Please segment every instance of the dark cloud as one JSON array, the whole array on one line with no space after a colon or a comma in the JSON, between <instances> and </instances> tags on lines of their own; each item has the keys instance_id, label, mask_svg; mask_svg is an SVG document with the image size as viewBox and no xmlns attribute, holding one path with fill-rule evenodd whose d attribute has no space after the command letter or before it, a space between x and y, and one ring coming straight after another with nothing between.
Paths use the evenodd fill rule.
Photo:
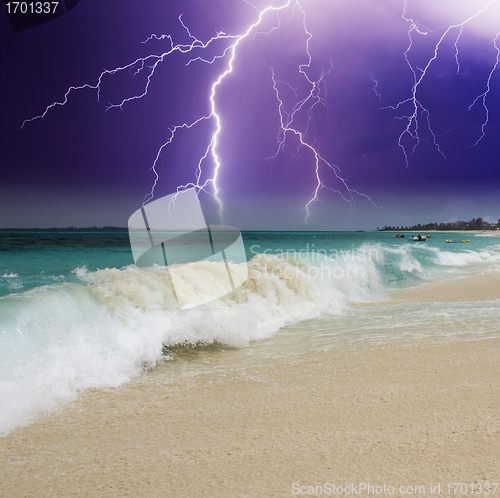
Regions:
<instances>
[{"instance_id":1,"label":"dark cloud","mask_svg":"<svg viewBox=\"0 0 500 498\"><path fill-rule=\"evenodd\" d=\"M419 113L420 143L409 156L408 167L398 141L406 126L405 116L412 112L411 102L396 109L387 108L410 97L414 77L403 55L409 44L408 23L402 19L403 0L308 0L301 3L306 15L311 63L305 51L308 37L298 8L281 13L279 30L250 37L239 45L233 71L217 89L215 100L223 126L216 151L222 160L218 180L233 223L256 227L263 214L252 214L252 205L266 206L276 227L304 228L304 205L313 196L316 182L314 154L291 135L275 159L280 122L271 69L287 112L310 92L310 83L323 75L317 104L309 115L306 110L296 112L294 125L336 170L319 165L326 185L347 194L336 175L339 171L351 187L369 195L378 204L394 211L393 192L413 194L416 188L435 193L444 190L459 199L467 191L480 199L481 189L500 190L500 69L493 73L488 96L489 121L482 141L470 148L481 135L486 112L479 101L469 111L469 106L484 90L497 55L492 33L500 28L496 2L463 29L459 43L460 70L457 75L454 44L457 28L445 38L416 95L429 114ZM27 225L41 223L50 225L51 215L59 225L122 224L150 190L155 177L150 169L161 145L170 137L170 128L209 113L211 85L226 67L227 60L217 60L212 66L198 62L185 66L191 56L174 53L158 66L146 97L126 103L123 108L106 110L106 105L143 91L146 74L125 72L104 77L99 102L95 90L86 89L71 93L66 106L52 108L45 118L20 127L23 120L39 113L51 102L62 99L69 85L95 84L101 71L128 64L136 58L169 49L168 39L141 43L151 34L172 33L175 42L189 43L190 37L178 20L179 14L192 32L205 41L217 31L240 34L258 14L251 4L226 0L126 2L83 0L71 12L45 25L14 34L10 32L5 15L1 19L2 68L1 162L3 191L16 194L2 196L0 226ZM204 121L189 130L179 131L174 142L164 149L156 166L160 176L156 195L170 194L178 185L194 181L197 163L206 151L216 124ZM468 17L472 8L482 9L488 2L409 2L406 17L419 16L421 25L437 30L422 37L413 32L413 46L407 57L414 66L424 67L444 29L439 27ZM323 204L315 206L308 227L333 229L337 226L370 228L367 222L384 226L387 213L357 196L357 218L337 193L323 189L318 193ZM418 211L398 197L400 216L418 216ZM223 52L229 41L220 40L204 56L210 58ZM258 31L271 30L279 18L269 13ZM204 163L204 179L214 174L214 163L209 157ZM417 142L407 133L401 140L408 153ZM427 119L436 133L441 155L427 127ZM442 204L443 216L450 216L448 205ZM331 206L335 206L335 217L327 216ZM44 191L51 196L44 207ZM439 197L431 204L439 211ZM23 217L12 214L22 207ZM89 210L84 210L85 198L89 199ZM199 48L192 56L203 55Z\"/></svg>"}]
</instances>

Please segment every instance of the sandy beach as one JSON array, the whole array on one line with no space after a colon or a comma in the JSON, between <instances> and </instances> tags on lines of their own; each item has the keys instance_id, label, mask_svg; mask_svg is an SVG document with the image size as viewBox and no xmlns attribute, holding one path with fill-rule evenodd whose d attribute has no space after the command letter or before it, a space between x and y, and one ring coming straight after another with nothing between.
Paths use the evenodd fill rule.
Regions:
<instances>
[{"instance_id":1,"label":"sandy beach","mask_svg":"<svg viewBox=\"0 0 500 498\"><path fill-rule=\"evenodd\" d=\"M281 497L328 494L336 486L366 484L393 487L394 493L381 493L380 496L412 496L454 495L452 483L464 483L469 486L500 483L500 337L477 340L395 339L382 342L340 346L325 351L297 353L294 357L263 359L240 363L238 349L160 365L122 388L84 392L76 401L45 417L0 439L2 495L8 497L50 497L59 496L98 497ZM449 282L428 286L426 291L410 292L402 300L458 299L461 287ZM467 292L468 299L494 299L500 296L499 274L490 274L487 285L473 276ZM184 375L171 375L174 369L184 370ZM500 484L495 493L500 497Z\"/></svg>"},{"instance_id":2,"label":"sandy beach","mask_svg":"<svg viewBox=\"0 0 500 498\"><path fill-rule=\"evenodd\" d=\"M449 281L437 282L397 292L394 296L394 301L399 302L453 302L478 301L500 299L500 274L495 272L455 279L451 282Z\"/></svg>"}]
</instances>

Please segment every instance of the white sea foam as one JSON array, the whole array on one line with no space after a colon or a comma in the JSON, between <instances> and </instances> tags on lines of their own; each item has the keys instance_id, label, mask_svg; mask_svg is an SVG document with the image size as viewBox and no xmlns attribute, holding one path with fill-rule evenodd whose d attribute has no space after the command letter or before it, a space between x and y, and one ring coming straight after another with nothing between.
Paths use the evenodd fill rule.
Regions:
<instances>
[{"instance_id":1,"label":"white sea foam","mask_svg":"<svg viewBox=\"0 0 500 498\"><path fill-rule=\"evenodd\" d=\"M430 247L409 245L397 247L380 244L365 244L360 247L330 257L320 254L285 253L280 256L259 254L248 262L248 278L234 294L193 309L181 311L167 269L158 266L142 269L133 266L92 272L83 267L73 271L80 283L56 283L0 298L0 399L0 432L5 433L30 421L37 413L52 409L61 401L68 400L80 390L120 385L162 359L162 347L183 343L204 344L218 343L241 348L254 341L271 337L281 328L304 320L331 315L340 317L351 304L383 298L385 286L407 276L423 279L442 268L500 261L499 249L453 253ZM190 293L203 293L210 289L224 263L198 262L176 268L178 279L175 290L189 300ZM232 271L243 272L244 268L232 265Z\"/></svg>"},{"instance_id":2,"label":"white sea foam","mask_svg":"<svg viewBox=\"0 0 500 498\"><path fill-rule=\"evenodd\" d=\"M464 266L476 263L481 263L486 262L491 263L500 262L500 253L489 250L481 250L477 251L471 250L464 252L457 253L445 251L436 250L434 250L437 263L444 266Z\"/></svg>"},{"instance_id":3,"label":"white sea foam","mask_svg":"<svg viewBox=\"0 0 500 498\"><path fill-rule=\"evenodd\" d=\"M66 400L82 389L121 385L146 367L152 366L162 358L162 346L183 343L219 343L239 347L270 336L283 326L322 315L340 313L349 302L369 299L370 288L378 285L377 273L372 261L354 262L322 261L323 269L301 262L297 258L257 255L248 264L249 277L235 294L192 310L181 311L175 298L168 272L159 266L141 270L134 266L90 272L83 267L74 271L83 284L66 283L43 286L21 294L11 295L0 299L1 333L0 361L4 368L0 375L0 387L2 402L0 409L0 429L3 433L28 422L34 414L51 409L61 400ZM183 293L200 291L199 281L207 283L213 282L223 263L198 262L179 268L177 274L184 279ZM325 269L329 269L331 278L325 279ZM357 277L352 276L357 267Z\"/></svg>"}]
</instances>

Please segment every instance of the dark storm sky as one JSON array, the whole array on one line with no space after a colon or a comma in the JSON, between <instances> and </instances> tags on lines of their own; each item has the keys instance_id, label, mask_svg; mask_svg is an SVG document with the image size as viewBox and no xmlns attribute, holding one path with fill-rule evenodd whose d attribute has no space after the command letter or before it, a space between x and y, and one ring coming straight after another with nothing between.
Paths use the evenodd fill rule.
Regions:
<instances>
[{"instance_id":1,"label":"dark storm sky","mask_svg":"<svg viewBox=\"0 0 500 498\"><path fill-rule=\"evenodd\" d=\"M429 122L445 160L428 129L426 113L419 113L418 130L422 139L407 162L397 140L408 122L400 117L413 113L411 101L396 110L387 107L410 98L414 77L403 55L408 47L410 22L403 19L403 0L306 0L279 13L266 13L260 26L238 44L232 72L216 88L215 103L221 122L217 151L221 164L217 181L224 207L224 221L245 229L372 229L378 226L447 221L481 216L491 221L500 218L500 66L492 75L486 100L490 116L482 139L475 147L487 114L481 101L469 106L484 91L498 54L493 41L500 28L500 0L494 1L483 14L465 24L458 43L460 69L457 73L454 44L460 28L450 30L417 90L417 98L429 112ZM169 128L209 115L211 86L228 67L228 55L209 64L198 61L185 65L194 56L209 59L221 54L231 41L218 40L205 51L198 49L189 54L173 53L158 64L145 97L106 112L106 105L143 92L147 79L146 69L133 76L129 71L103 76L99 102L95 89L72 91L65 106L52 107L44 118L21 125L25 119L40 115L51 102L62 101L69 86L95 85L102 71L128 65L137 58L169 50L167 39L144 42L151 34L171 34L175 43L191 43L188 35L178 20L179 15L192 34L205 42L219 31L234 35L244 33L260 13L243 0L123 1L81 0L73 10L53 21L13 35L4 10L1 16L1 144L0 227L22 227L126 225L128 217L138 208L155 180L151 167L160 147L170 136ZM297 112L294 128L303 133L311 116L305 138L329 164L336 166L349 187L370 197L376 207L363 196L354 195L354 209L335 191L321 189L305 226L305 205L313 197L317 182L313 153L289 133L284 147L274 160L266 159L276 154L280 120L271 67L285 108L289 111L312 89L309 81L318 81L322 73L321 98L308 116L307 109ZM407 56L412 66L424 69L447 26L460 23L488 4L488 0L439 1L408 0L406 18L418 19L417 27L428 35L412 32L413 45ZM159 178L154 197L171 194L179 185L195 181L195 170L215 131L213 118L181 132L163 149L157 164ZM349 197L349 193L328 166L321 163L319 173L324 185ZM203 163L202 182L214 175L214 162L210 156ZM205 195L208 221L217 222L215 202ZM258 1L256 7L285 5L285 0ZM416 142L407 134L401 139L409 154ZM306 53L308 33L311 63Z\"/></svg>"}]
</instances>

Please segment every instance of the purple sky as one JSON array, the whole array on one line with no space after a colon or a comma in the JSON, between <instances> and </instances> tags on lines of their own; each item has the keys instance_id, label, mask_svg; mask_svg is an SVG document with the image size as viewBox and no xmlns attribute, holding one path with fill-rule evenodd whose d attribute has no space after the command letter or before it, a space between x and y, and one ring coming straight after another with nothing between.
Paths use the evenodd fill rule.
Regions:
<instances>
[{"instance_id":1,"label":"purple sky","mask_svg":"<svg viewBox=\"0 0 500 498\"><path fill-rule=\"evenodd\" d=\"M215 151L220 163L216 181L224 222L245 230L352 230L483 217L491 222L500 218L500 66L491 74L498 56L500 24L500 0L464 25L458 43L458 70L454 45L461 27L451 28L416 90L418 128L403 135L414 109L412 64L418 81L448 26L461 23L489 4L487 0L433 1L407 0L407 10L402 0L306 0L263 15L261 24L237 44L232 70L215 88L214 104L221 126ZM65 106L51 107L44 118L22 124L24 120L42 114L49 103L62 101L69 86L96 85L101 72L128 65L136 59L169 51L169 39L144 42L150 35L172 34L174 45L193 43L179 19L204 44L221 31L229 35L243 35L267 6L285 6L286 0L254 1L255 8L243 0L183 0L117 1L81 0L73 10L49 23L13 34L4 10L1 16L1 140L0 227L26 227L126 225L129 216L141 205L156 180L151 168L161 146L171 137L169 129L210 114L212 85L228 68L231 52L211 64L189 60L198 57L210 60L236 42L236 38L215 40L206 49L168 55L156 66L147 95L106 111L106 106L143 93L149 72L147 67L133 76L129 70L102 77L99 102L96 89L72 90ZM154 198L173 193L179 185L196 182L196 168L217 130L214 115L191 128L179 130L170 144L163 148L155 167L159 175ZM202 196L208 222L220 223L217 201L206 194ZM211 151L202 163L201 184L215 177L215 164ZM296 110L285 134L280 133L279 92L284 120ZM487 88L491 87L484 100L488 108L488 124L482 98L468 108ZM313 203L317 186L315 154L320 156L318 171L321 186ZM210 181L205 189L213 195L216 191ZM150 57L144 66L152 66L158 59ZM412 48L404 55L409 45L413 18Z\"/></svg>"}]
</instances>

